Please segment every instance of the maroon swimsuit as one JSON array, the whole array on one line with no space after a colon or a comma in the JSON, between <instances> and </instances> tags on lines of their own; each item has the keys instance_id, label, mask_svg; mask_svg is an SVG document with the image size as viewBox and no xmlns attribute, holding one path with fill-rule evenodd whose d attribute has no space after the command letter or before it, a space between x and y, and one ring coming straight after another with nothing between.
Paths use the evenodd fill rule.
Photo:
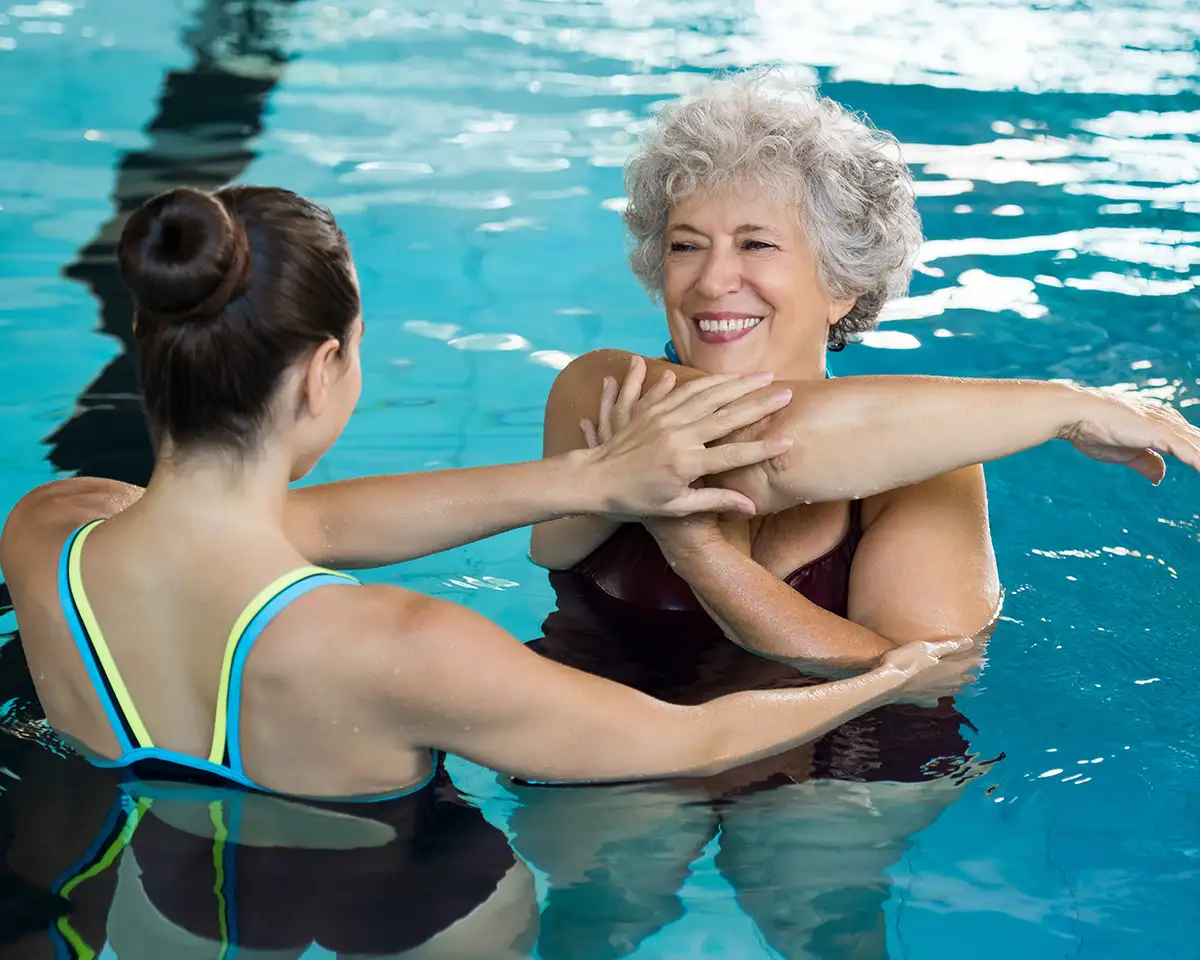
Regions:
<instances>
[{"instance_id":1,"label":"maroon swimsuit","mask_svg":"<svg viewBox=\"0 0 1200 960\"><path fill-rule=\"evenodd\" d=\"M670 568L652 536L639 524L627 524L569 571L551 572L550 581L557 594L557 608L543 623L544 637L531 643L531 648L551 659L634 688L668 702L694 705L737 690L797 687L823 682L787 666L752 654L732 643L700 606L689 586ZM710 788L726 796L749 789L816 778L913 781L951 774L963 767L969 747L959 727L974 729L947 698L936 709L892 704L850 721L811 744L748 766L710 781ZM818 606L844 617L847 612L850 566L862 534L860 503L853 501L847 533L833 549L785 577L783 581Z\"/></svg>"}]
</instances>

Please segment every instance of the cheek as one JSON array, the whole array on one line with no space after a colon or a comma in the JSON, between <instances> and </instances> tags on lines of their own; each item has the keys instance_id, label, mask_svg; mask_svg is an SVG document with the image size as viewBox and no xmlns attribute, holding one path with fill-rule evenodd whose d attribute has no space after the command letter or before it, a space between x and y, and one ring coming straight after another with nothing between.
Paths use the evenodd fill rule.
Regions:
<instances>
[{"instance_id":1,"label":"cheek","mask_svg":"<svg viewBox=\"0 0 1200 960\"><path fill-rule=\"evenodd\" d=\"M760 277L758 286L761 296L775 309L781 313L793 316L799 319L818 315L825 316L828 304L819 284L805 272L798 268L790 269L786 264L773 264L769 270L765 270Z\"/></svg>"},{"instance_id":2,"label":"cheek","mask_svg":"<svg viewBox=\"0 0 1200 960\"><path fill-rule=\"evenodd\" d=\"M680 280L678 268L670 268L664 271L662 289L664 303L669 307L677 305L681 298L683 287Z\"/></svg>"}]
</instances>

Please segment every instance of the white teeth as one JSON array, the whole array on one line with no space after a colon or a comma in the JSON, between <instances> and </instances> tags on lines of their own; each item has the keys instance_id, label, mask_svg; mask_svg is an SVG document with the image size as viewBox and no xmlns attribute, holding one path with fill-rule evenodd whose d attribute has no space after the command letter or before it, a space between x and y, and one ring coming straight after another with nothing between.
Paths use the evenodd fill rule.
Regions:
<instances>
[{"instance_id":1,"label":"white teeth","mask_svg":"<svg viewBox=\"0 0 1200 960\"><path fill-rule=\"evenodd\" d=\"M758 325L762 321L763 317L752 317L730 320L724 320L717 321L706 319L698 320L699 329L703 332L733 332L746 330Z\"/></svg>"}]
</instances>

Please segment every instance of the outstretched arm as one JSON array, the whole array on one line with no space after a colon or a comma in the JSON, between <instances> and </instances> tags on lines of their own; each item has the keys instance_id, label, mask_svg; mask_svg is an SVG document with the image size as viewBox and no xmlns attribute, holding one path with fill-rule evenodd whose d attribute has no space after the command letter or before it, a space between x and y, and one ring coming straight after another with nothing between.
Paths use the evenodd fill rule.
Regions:
<instances>
[{"instance_id":1,"label":"outstretched arm","mask_svg":"<svg viewBox=\"0 0 1200 960\"><path fill-rule=\"evenodd\" d=\"M389 636L368 654L373 662L379 723L403 736L409 746L438 748L529 780L598 782L712 774L801 744L874 707L913 695L940 675L960 672L937 657L957 652L962 644L914 644L891 653L877 668L854 678L801 689L738 692L690 707L665 703L618 684L544 659L492 624L469 610L425 598L408 604L390 620L405 623L404 637Z\"/></svg>"},{"instance_id":2,"label":"outstretched arm","mask_svg":"<svg viewBox=\"0 0 1200 960\"><path fill-rule=\"evenodd\" d=\"M1050 381L973 379L915 376L856 376L821 382L789 383L795 397L788 408L756 425L729 434L728 441L767 437L793 437L796 442L788 453L768 463L716 477L714 481L749 495L761 512L775 512L798 503L865 498L972 465L989 462L1057 439L1068 440L1082 453L1100 461L1125 465L1158 484L1166 470L1161 454L1172 455L1187 465L1200 470L1200 432L1169 406Z\"/></svg>"},{"instance_id":3,"label":"outstretched arm","mask_svg":"<svg viewBox=\"0 0 1200 960\"><path fill-rule=\"evenodd\" d=\"M952 378L923 376L854 376L825 381L789 381L772 384L793 391L789 406L757 423L730 433L725 441L765 438L792 438L792 450L763 464L718 475L712 481L750 496L760 513L773 513L802 502L861 499L972 465L998 459L1060 437L1101 462L1123 463L1157 483L1165 469L1160 452L1200 470L1200 432L1169 406L1050 381ZM602 378L618 374L629 362L629 353L606 349L582 356L560 374L546 411L547 437L569 438L569 429L597 408ZM647 362L648 382L670 370L681 384L701 373L657 359ZM571 449L564 438L550 449ZM575 434L573 446L584 446L582 434Z\"/></svg>"},{"instance_id":4,"label":"outstretched arm","mask_svg":"<svg viewBox=\"0 0 1200 960\"><path fill-rule=\"evenodd\" d=\"M298 489L289 494L285 524L296 548L315 563L356 568L385 565L441 551L517 527L577 514L604 517L678 515L711 509L753 511L753 506L742 494L713 488L693 489L690 484L707 473L769 459L790 447L790 440L771 438L710 448L705 445L780 408L791 397L758 390L770 376L703 377L661 397L645 417L626 429L605 435L594 449L568 449L542 460L507 465L360 478ZM624 394L639 397L645 368L640 360L623 368ZM617 396L616 382L610 380L607 395L611 403Z\"/></svg>"}]
</instances>

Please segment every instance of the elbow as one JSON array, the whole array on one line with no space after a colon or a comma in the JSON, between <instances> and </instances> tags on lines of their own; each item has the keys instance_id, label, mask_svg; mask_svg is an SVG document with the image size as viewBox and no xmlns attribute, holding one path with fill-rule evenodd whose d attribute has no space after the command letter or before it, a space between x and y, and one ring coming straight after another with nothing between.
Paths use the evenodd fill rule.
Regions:
<instances>
[{"instance_id":1,"label":"elbow","mask_svg":"<svg viewBox=\"0 0 1200 960\"><path fill-rule=\"evenodd\" d=\"M680 752L673 776L699 779L719 775L751 759L737 749L736 738L727 725L720 722L718 712L712 709L712 704L702 704L694 706L679 708L679 719L682 724L682 736L685 746Z\"/></svg>"},{"instance_id":2,"label":"elbow","mask_svg":"<svg viewBox=\"0 0 1200 960\"><path fill-rule=\"evenodd\" d=\"M564 538L558 536L555 527L555 520L533 526L530 537L529 559L536 565L549 571L558 571L570 569L582 557L574 556L578 549L572 551L570 542L563 543Z\"/></svg>"}]
</instances>

